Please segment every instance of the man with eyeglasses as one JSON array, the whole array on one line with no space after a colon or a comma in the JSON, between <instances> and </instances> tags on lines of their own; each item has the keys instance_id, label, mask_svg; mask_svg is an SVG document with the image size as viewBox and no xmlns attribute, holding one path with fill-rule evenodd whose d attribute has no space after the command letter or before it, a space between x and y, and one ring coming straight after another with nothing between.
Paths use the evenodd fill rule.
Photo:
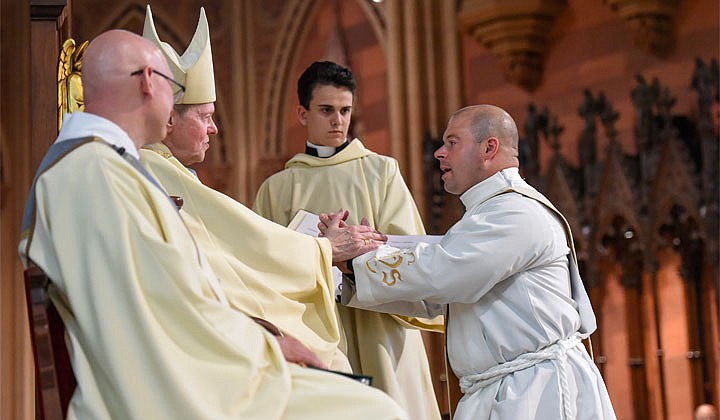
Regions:
<instances>
[{"instance_id":1,"label":"man with eyeglasses","mask_svg":"<svg viewBox=\"0 0 720 420\"><path fill-rule=\"evenodd\" d=\"M181 101L184 94L186 90L186 87L172 78L154 69L154 73L163 78L167 80L172 85L173 91L173 95L174 103L177 104ZM129 74L132 76L137 76L143 74L144 69L140 69Z\"/></svg>"},{"instance_id":2,"label":"man with eyeglasses","mask_svg":"<svg viewBox=\"0 0 720 420\"><path fill-rule=\"evenodd\" d=\"M164 139L173 105L173 83L163 54L150 42L127 31L115 30L103 33L90 43L84 56L83 71L85 110L66 117L57 139L43 159L30 192L18 251L25 264L35 263L53 279L47 290L64 320L73 369L78 383L68 410L67 419L180 419L407 418L400 408L381 392L341 376L285 362L283 344L292 338L276 337L242 312L231 308L218 278L205 259L174 204L138 161L138 147Z\"/></svg>"},{"instance_id":3,"label":"man with eyeglasses","mask_svg":"<svg viewBox=\"0 0 720 420\"><path fill-rule=\"evenodd\" d=\"M216 96L207 19L202 8L197 29L190 46L181 57L168 45L159 39L149 5L145 19L144 36L161 47L172 67L174 76L187 86L181 104L176 104L168 124L168 134L162 142L145 146L140 152L142 162L170 195L182 197L183 205L180 211L196 241L207 257L210 265L221 280L221 286L227 295L230 305L252 316L270 321L284 333L296 338L328 368L345 372L351 372L350 362L339 348L341 328L337 318L332 279L332 257L332 247L328 242L297 233L266 220L235 200L204 185L188 166L203 160L209 135L218 132L210 114L202 111L212 109ZM370 239L374 233L369 229L363 233ZM289 357L289 361L302 361Z\"/></svg>"}]
</instances>

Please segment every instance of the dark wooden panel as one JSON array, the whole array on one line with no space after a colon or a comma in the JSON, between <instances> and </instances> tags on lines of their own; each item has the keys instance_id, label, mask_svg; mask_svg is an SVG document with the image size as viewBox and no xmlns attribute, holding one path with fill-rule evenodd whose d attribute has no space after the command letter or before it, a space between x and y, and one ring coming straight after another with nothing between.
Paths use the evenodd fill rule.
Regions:
<instances>
[{"instance_id":1,"label":"dark wooden panel","mask_svg":"<svg viewBox=\"0 0 720 420\"><path fill-rule=\"evenodd\" d=\"M43 20L56 21L62 17L68 3L68 0L31 0L30 4L31 16L32 20Z\"/></svg>"},{"instance_id":2,"label":"dark wooden panel","mask_svg":"<svg viewBox=\"0 0 720 420\"><path fill-rule=\"evenodd\" d=\"M30 10L26 1L0 0L0 25L2 32L0 39L0 61L2 65L0 76L0 139L1 146L0 193L0 352L0 419L30 419L33 413L32 366L30 362L28 336L22 282L22 266L17 255L17 243L20 235L19 228L24 199L29 187L30 101Z\"/></svg>"},{"instance_id":3,"label":"dark wooden panel","mask_svg":"<svg viewBox=\"0 0 720 420\"><path fill-rule=\"evenodd\" d=\"M58 134L57 117L57 61L60 44L56 21L41 21L33 21L31 29L31 35L33 47L31 53L32 66L31 73L33 90L32 91L32 170L36 169L49 146Z\"/></svg>"}]
</instances>

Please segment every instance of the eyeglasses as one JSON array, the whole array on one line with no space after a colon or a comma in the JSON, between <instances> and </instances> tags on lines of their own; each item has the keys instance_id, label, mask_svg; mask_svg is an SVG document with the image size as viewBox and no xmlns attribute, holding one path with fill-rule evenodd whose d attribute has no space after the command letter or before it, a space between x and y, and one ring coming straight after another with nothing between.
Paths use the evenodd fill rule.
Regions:
<instances>
[{"instance_id":1,"label":"eyeglasses","mask_svg":"<svg viewBox=\"0 0 720 420\"><path fill-rule=\"evenodd\" d=\"M174 98L174 103L179 103L183 96L186 90L186 87L172 78L150 67L151 74L156 74L167 80L171 85L173 90ZM129 74L131 76L141 75L145 69L140 69Z\"/></svg>"}]
</instances>

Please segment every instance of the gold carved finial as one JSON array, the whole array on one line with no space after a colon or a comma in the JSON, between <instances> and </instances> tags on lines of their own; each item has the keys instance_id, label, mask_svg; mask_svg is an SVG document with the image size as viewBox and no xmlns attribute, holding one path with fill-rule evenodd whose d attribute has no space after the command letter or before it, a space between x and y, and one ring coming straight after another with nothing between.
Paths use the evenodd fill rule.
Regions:
<instances>
[{"instance_id":1,"label":"gold carved finial","mask_svg":"<svg viewBox=\"0 0 720 420\"><path fill-rule=\"evenodd\" d=\"M678 0L604 0L605 4L609 5L611 9L619 14L625 21L626 25L632 33L633 40L637 46L657 56L665 56L673 45L673 33L674 19L678 6Z\"/></svg>"},{"instance_id":2,"label":"gold carved finial","mask_svg":"<svg viewBox=\"0 0 720 420\"><path fill-rule=\"evenodd\" d=\"M464 0L459 17L461 27L472 35L476 40L494 53L500 60L507 80L529 91L538 87L542 79L545 56L549 46L550 35L555 19L567 6L567 0Z\"/></svg>"},{"instance_id":3,"label":"gold carved finial","mask_svg":"<svg viewBox=\"0 0 720 420\"><path fill-rule=\"evenodd\" d=\"M72 113L78 110L84 110L83 91L81 77L82 61L85 50L88 45L88 41L83 42L80 46L76 48L76 42L71 38L64 42L60 52L58 63L58 129L61 128L65 113Z\"/></svg>"}]
</instances>

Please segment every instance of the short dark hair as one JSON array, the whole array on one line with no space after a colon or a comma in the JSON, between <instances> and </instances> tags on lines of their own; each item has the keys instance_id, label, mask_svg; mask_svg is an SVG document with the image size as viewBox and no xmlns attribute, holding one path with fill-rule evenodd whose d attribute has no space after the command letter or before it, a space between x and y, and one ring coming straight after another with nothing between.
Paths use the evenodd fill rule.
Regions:
<instances>
[{"instance_id":1,"label":"short dark hair","mask_svg":"<svg viewBox=\"0 0 720 420\"><path fill-rule=\"evenodd\" d=\"M355 78L350 70L333 62L327 61L318 61L310 65L302 74L298 80L297 87L297 91L299 103L305 108L309 109L311 99L313 90L319 85L331 85L337 87L346 88L352 93L354 97L357 86Z\"/></svg>"}]
</instances>

